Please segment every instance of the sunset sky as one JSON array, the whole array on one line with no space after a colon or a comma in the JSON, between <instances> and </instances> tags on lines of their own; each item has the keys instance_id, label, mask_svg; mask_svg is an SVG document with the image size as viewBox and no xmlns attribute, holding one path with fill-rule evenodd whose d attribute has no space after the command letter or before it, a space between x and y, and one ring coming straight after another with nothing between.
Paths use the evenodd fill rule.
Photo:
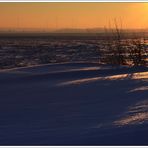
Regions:
<instances>
[{"instance_id":1,"label":"sunset sky","mask_svg":"<svg viewBox=\"0 0 148 148\"><path fill-rule=\"evenodd\" d=\"M81 3L80 2L72 3L68 2L64 3L44 3L38 2L40 3L0 3L0 29L7 28L41 28L39 29L46 28L50 29L73 28L87 28L102 27L106 26L110 23L112 23L115 18L118 20L122 20L122 24L124 28L148 28L148 3L93 3L89 2Z\"/></svg>"}]
</instances>

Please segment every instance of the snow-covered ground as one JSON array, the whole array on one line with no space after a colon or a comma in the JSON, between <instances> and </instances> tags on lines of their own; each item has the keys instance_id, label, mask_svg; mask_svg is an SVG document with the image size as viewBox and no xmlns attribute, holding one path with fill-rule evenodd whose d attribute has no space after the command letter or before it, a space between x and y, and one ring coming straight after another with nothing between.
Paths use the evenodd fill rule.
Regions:
<instances>
[{"instance_id":1,"label":"snow-covered ground","mask_svg":"<svg viewBox=\"0 0 148 148\"><path fill-rule=\"evenodd\" d=\"M33 67L5 70L0 72L0 144L3 145L148 145L148 68L141 67L135 68L121 67L119 68L106 65L100 65L93 63L65 63L61 64L53 64Z\"/></svg>"}]
</instances>

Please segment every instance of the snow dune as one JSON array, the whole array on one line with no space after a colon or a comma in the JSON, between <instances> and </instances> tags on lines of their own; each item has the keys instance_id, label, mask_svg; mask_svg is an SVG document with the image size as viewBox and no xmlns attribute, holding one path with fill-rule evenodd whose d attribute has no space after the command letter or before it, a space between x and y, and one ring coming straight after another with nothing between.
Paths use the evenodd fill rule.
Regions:
<instances>
[{"instance_id":1,"label":"snow dune","mask_svg":"<svg viewBox=\"0 0 148 148\"><path fill-rule=\"evenodd\" d=\"M123 67L112 67L109 65L99 65L95 63L65 63L61 64L53 64L23 68L18 68L6 70L0 72L0 134L0 144L3 145L147 145L148 143L148 72L148 68L144 67L136 67L130 68L125 66Z\"/></svg>"}]
</instances>

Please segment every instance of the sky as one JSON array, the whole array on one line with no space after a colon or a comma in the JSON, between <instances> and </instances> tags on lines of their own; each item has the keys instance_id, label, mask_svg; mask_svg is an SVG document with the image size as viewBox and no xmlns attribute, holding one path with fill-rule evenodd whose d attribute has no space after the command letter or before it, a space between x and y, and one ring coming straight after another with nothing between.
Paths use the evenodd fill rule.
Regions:
<instances>
[{"instance_id":1,"label":"sky","mask_svg":"<svg viewBox=\"0 0 148 148\"><path fill-rule=\"evenodd\" d=\"M0 29L9 28L18 28L51 29L74 28L95 28L107 26L114 26L114 19L121 23L123 28L130 28L134 29L139 28L148 28L148 3L122 3L120 2L116 3L112 3L106 2L108 3L92 2L56 2L57 3L51 2L44 3L42 2L26 3L18 2L14 3L10 2L4 3L0 2Z\"/></svg>"}]
</instances>

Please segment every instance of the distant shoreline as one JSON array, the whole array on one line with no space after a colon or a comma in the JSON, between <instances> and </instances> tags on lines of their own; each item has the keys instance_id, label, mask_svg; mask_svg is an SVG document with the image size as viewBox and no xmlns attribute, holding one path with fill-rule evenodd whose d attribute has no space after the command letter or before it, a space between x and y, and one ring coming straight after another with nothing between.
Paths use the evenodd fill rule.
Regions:
<instances>
[{"instance_id":1,"label":"distant shoreline","mask_svg":"<svg viewBox=\"0 0 148 148\"><path fill-rule=\"evenodd\" d=\"M107 39L105 38L109 35L110 37L114 36L114 34L110 32L109 34L103 33L105 32L95 33L54 33L40 32L42 33L36 32L32 32L34 33L28 32L11 32L7 33L1 32L0 34L0 38L18 38L16 37L21 38L19 37L27 38L31 37L32 38L37 38L41 37L41 38L58 39L72 39L81 40L86 39L84 40L88 39L91 40L89 39L96 40L102 40ZM143 37L143 32L125 32L124 34L123 32L123 37L121 37L126 39L128 38L132 39L130 38L135 38L135 36L136 34L136 37L141 38L139 37ZM148 37L148 33L145 33L145 37L147 38Z\"/></svg>"}]
</instances>

